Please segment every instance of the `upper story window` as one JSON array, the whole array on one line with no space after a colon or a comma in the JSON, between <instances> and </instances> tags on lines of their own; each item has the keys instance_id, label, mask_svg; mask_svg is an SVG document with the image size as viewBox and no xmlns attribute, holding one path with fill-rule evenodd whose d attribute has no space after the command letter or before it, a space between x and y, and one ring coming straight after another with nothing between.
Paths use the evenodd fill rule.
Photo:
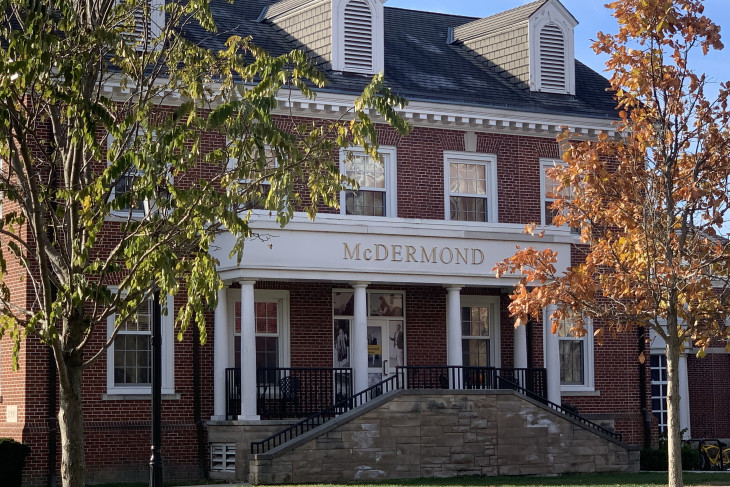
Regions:
<instances>
[{"instance_id":1,"label":"upper story window","mask_svg":"<svg viewBox=\"0 0 730 487\"><path fill-rule=\"evenodd\" d=\"M496 157L492 155L469 153L446 152L445 157L445 186L446 190L445 199L446 216L448 220L487 222L497 222L496 185Z\"/></svg>"},{"instance_id":2,"label":"upper story window","mask_svg":"<svg viewBox=\"0 0 730 487\"><path fill-rule=\"evenodd\" d=\"M249 192L249 202L250 206L246 209L268 209L266 203L271 187L271 181L265 176L278 168L278 162L274 150L269 147L265 147L264 154L265 161L251 161L251 169L247 175L240 180L240 184L244 186ZM228 158L227 171L233 171L237 169L238 161L236 158Z\"/></svg>"},{"instance_id":3,"label":"upper story window","mask_svg":"<svg viewBox=\"0 0 730 487\"><path fill-rule=\"evenodd\" d=\"M593 365L593 342L592 327L589 323L585 323L586 333L583 337L575 337L570 331L575 324L571 316L561 320L557 331L559 347L561 391L592 391L594 386Z\"/></svg>"},{"instance_id":4,"label":"upper story window","mask_svg":"<svg viewBox=\"0 0 730 487\"><path fill-rule=\"evenodd\" d=\"M333 13L332 32L333 70L367 74L373 74L383 70L384 61L383 51L384 47L383 0L334 0L333 5Z\"/></svg>"},{"instance_id":5,"label":"upper story window","mask_svg":"<svg viewBox=\"0 0 730 487\"><path fill-rule=\"evenodd\" d=\"M361 151L341 151L340 169L342 173L355 180L359 185L358 190L345 190L341 196L341 212L348 215L376 216L381 217L395 217L397 213L396 208L396 148L381 147L379 150L381 157L380 161L375 160ZM348 152L351 152L351 156L347 157Z\"/></svg>"},{"instance_id":6,"label":"upper story window","mask_svg":"<svg viewBox=\"0 0 730 487\"><path fill-rule=\"evenodd\" d=\"M546 159L540 161L541 167L542 220L543 225L552 225L554 217L559 213L551 207L557 198L571 199L571 187L564 187L559 193L557 190L560 185L558 181L548 174L554 168L563 164L560 160Z\"/></svg>"},{"instance_id":7,"label":"upper story window","mask_svg":"<svg viewBox=\"0 0 730 487\"><path fill-rule=\"evenodd\" d=\"M110 394L149 394L151 390L151 368L152 364L151 335L153 315L153 299L151 298L142 303L134 315L127 318L120 326L115 338L107 352L107 389ZM167 304L167 313L161 315L162 335L162 393L174 393L174 366L173 339L174 335L173 298L169 296ZM108 335L113 334L116 315L108 317L107 323Z\"/></svg>"}]
</instances>

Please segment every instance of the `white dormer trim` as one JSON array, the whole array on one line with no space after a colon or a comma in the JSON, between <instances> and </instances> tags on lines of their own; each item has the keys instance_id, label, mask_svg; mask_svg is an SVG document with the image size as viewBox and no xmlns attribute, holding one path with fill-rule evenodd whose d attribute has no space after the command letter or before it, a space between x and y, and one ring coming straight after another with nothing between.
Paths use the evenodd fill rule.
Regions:
<instances>
[{"instance_id":1,"label":"white dormer trim","mask_svg":"<svg viewBox=\"0 0 730 487\"><path fill-rule=\"evenodd\" d=\"M383 6L384 0L332 0L332 68L336 71L370 74L382 72L384 68L384 19ZM358 11L362 12L368 8L370 12L371 29L370 46L367 41L360 44L363 49L370 49L370 55L357 56L358 42L351 36L345 34L353 34L357 38L363 39L363 30L367 29L366 22L367 15L361 17L357 15ZM346 15L358 17L364 22L346 25Z\"/></svg>"},{"instance_id":2,"label":"white dormer trim","mask_svg":"<svg viewBox=\"0 0 730 487\"><path fill-rule=\"evenodd\" d=\"M574 27L578 24L575 19L558 0L550 0L533 14L529 19L530 77L530 91L575 95L575 65L574 42ZM555 75L556 66L548 67L542 65L541 59L544 52L541 48L543 39L549 41L558 39L562 34L563 48L563 69L564 83L559 83L560 76L546 76L552 71ZM556 51L559 47L559 41L555 43L551 42L546 46L548 56L554 59L558 56Z\"/></svg>"}]
</instances>

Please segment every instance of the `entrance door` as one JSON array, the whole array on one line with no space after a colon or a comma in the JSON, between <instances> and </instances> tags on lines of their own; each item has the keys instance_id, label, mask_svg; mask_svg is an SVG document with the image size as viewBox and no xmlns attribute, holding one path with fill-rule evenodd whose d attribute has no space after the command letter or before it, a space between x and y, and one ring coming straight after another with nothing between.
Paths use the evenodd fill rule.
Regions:
<instances>
[{"instance_id":1,"label":"entrance door","mask_svg":"<svg viewBox=\"0 0 730 487\"><path fill-rule=\"evenodd\" d=\"M367 325L368 347L368 382L370 386L388 378L396 372L396 366L405 365L404 358L404 341L403 319L394 320L390 319L370 318Z\"/></svg>"}]
</instances>

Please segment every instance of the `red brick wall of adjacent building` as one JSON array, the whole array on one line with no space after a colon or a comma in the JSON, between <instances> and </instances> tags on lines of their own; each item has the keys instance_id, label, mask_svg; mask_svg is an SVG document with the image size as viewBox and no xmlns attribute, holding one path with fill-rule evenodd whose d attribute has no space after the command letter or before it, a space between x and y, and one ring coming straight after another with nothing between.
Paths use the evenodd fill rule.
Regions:
<instances>
[{"instance_id":1,"label":"red brick wall of adjacent building","mask_svg":"<svg viewBox=\"0 0 730 487\"><path fill-rule=\"evenodd\" d=\"M709 353L701 359L689 354L687 361L690 402L690 415L691 435L695 438L730 438L730 417L728 413L730 409L730 354L722 353Z\"/></svg>"}]
</instances>

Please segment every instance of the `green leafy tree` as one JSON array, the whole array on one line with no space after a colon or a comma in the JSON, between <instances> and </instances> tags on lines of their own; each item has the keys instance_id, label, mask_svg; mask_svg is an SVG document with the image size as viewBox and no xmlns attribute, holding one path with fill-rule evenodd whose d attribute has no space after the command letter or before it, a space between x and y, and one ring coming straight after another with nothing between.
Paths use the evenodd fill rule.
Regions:
<instances>
[{"instance_id":1,"label":"green leafy tree","mask_svg":"<svg viewBox=\"0 0 730 487\"><path fill-rule=\"evenodd\" d=\"M559 213L554 222L581 229L583 261L560 274L555 270L555 252L525 249L496 266L499 272L518 272L523 275L509 308L520 325L530 316L538 317L549 304L557 307L551 317L554 334L560 319L571 313L575 318L574 334L585 335L584 320L590 317L596 324L596 337L629 331L638 326L654 331L666 344L668 383L668 418L669 486L682 486L678 361L687 343L698 347L700 357L712 343L727 347L730 331L725 322L730 313L729 284L730 242L727 238L727 220L730 213L730 113L728 109L729 84L722 83L715 97L707 93L708 78L692 70L692 57L723 47L717 25L703 15L703 2L696 0L619 0L609 4L619 25L617 35L599 33L593 49L611 56L607 63L620 114L616 138L603 134L595 141L576 142L568 133L561 139L569 147L564 156L565 165L553 169L552 176L560 183L553 208Z\"/></svg>"},{"instance_id":2,"label":"green leafy tree","mask_svg":"<svg viewBox=\"0 0 730 487\"><path fill-rule=\"evenodd\" d=\"M265 205L283 226L302 207L313 218L320 204L336 206L338 193L347 182L332 159L338 148L361 144L374 157L377 153L376 127L367 115L373 108L402 134L409 128L394 112L405 101L384 89L381 76L376 76L343 119L318 123L278 123L273 114L281 90L294 90L311 99L325 80L300 51L273 58L253 45L249 38L231 37L220 52L212 52L189 41L180 33L195 23L212 32L216 31L207 0L166 3L163 13L154 11L146 0L53 1L0 0L0 189L5 197L0 225L0 336L14 341L15 358L24 340L33 336L52 349L59 377L62 451L61 475L64 487L84 487L85 469L81 384L83 372L110 347L117 331L158 288L163 297L184 293L187 297L177 314L176 325L180 335L190 326L198 326L205 340L204 309L216 305L216 294L222 285L208 250L216 235L226 230L238 238L231 254L241 254L245 240L253 236L248 221L252 205ZM12 293L7 273L18 268L24 273L28 298ZM106 336L106 319L115 314L117 327L100 348L90 347L91 336ZM217 133L222 147L205 152L202 141ZM274 153L279 165L270 165L267 150ZM263 191L261 181L270 180L270 191Z\"/></svg>"}]
</instances>

